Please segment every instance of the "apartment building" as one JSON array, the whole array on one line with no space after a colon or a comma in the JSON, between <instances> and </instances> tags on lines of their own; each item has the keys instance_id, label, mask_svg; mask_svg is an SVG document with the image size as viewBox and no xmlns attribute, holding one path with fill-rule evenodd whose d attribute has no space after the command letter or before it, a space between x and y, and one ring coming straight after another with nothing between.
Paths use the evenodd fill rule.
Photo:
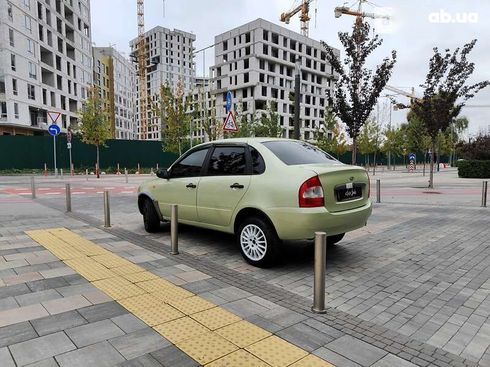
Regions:
<instances>
[{"instance_id":1,"label":"apartment building","mask_svg":"<svg viewBox=\"0 0 490 367\"><path fill-rule=\"evenodd\" d=\"M94 84L97 88L101 97L106 101L106 107L109 112L111 124L112 139L125 139L130 140L137 139L136 110L136 87L137 83L135 67L132 63L116 50L112 47L93 47L94 71Z\"/></svg>"},{"instance_id":2,"label":"apartment building","mask_svg":"<svg viewBox=\"0 0 490 367\"><path fill-rule=\"evenodd\" d=\"M214 88L212 79L207 77L197 77L195 85L191 93L192 102L190 112L192 115L192 122L190 134L190 137L192 144L210 141L210 135L208 134L215 135L216 128L212 125L221 125L215 121L217 121L216 110L216 97L212 92Z\"/></svg>"},{"instance_id":3,"label":"apartment building","mask_svg":"<svg viewBox=\"0 0 490 367\"><path fill-rule=\"evenodd\" d=\"M57 123L64 130L78 119L77 114L92 82L92 66L90 0L0 0L0 134L21 134L25 135L46 134L48 123L47 111L59 112L61 116Z\"/></svg>"},{"instance_id":4,"label":"apartment building","mask_svg":"<svg viewBox=\"0 0 490 367\"><path fill-rule=\"evenodd\" d=\"M175 89L179 80L181 81L184 91L187 95L193 88L195 83L195 71L193 57L194 48L193 44L196 39L194 34L174 29L172 30L159 26L145 32L146 50L146 56L147 94L150 99L155 100L160 90L160 86L167 83ZM148 140L160 140L160 123L153 123L148 125L147 129L148 135ZM137 58L137 44L138 40L137 38L130 41L131 52L134 62ZM138 132L140 132L139 113L139 98L136 105L138 125ZM151 107L148 111L149 116L151 116ZM136 72L139 73L138 66L136 64ZM136 88L139 89L139 82Z\"/></svg>"},{"instance_id":5,"label":"apartment building","mask_svg":"<svg viewBox=\"0 0 490 367\"><path fill-rule=\"evenodd\" d=\"M239 108L246 114L260 115L266 111L269 105L273 102L279 115L284 137L293 137L294 101L290 93L294 91L294 79L296 71L296 60L300 59L301 87L300 132L302 140L313 140L313 134L323 121L326 107L334 85L334 73L326 58L326 53L321 43L285 28L262 19L258 19L223 33L215 37L215 64L212 68L213 80L215 84L216 105L218 118L223 122L226 116L226 92L232 91L235 112Z\"/></svg>"}]
</instances>

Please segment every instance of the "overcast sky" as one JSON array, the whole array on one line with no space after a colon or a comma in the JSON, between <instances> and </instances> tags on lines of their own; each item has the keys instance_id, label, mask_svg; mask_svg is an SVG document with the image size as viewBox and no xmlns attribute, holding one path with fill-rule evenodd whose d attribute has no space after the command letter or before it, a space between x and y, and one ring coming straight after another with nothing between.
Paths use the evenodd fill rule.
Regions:
<instances>
[{"instance_id":1,"label":"overcast sky","mask_svg":"<svg viewBox=\"0 0 490 367\"><path fill-rule=\"evenodd\" d=\"M490 0L376 0L364 5L364 11L378 13L389 12L394 20L389 24L379 21L369 21L380 33L385 43L369 58L373 66L394 49L398 54L398 60L389 84L408 91L413 87L420 91L419 85L424 81L428 70L428 61L432 54L432 48L436 46L441 49L458 47L475 38L479 40L469 59L477 64L472 82L490 79ZM297 15L288 26L279 22L280 13L291 9L295 0L145 0L145 24L146 30L158 25L172 29L178 29L194 33L197 38L195 45L197 50L213 44L216 35L258 18L265 19L299 32L300 27ZM93 42L98 46L112 45L127 55L129 51L128 41L137 36L136 0L91 0ZM311 6L310 37L325 42L339 48L338 31L351 31L354 18L347 16L334 18L334 7L344 5L351 6L355 1L317 0ZM467 107L461 113L470 119L470 132L475 133L480 129L490 129L490 107L471 108ZM196 56L197 74L202 76L204 60L206 71L214 59L214 49L206 50L205 61L202 52ZM490 87L488 87L467 104L490 106ZM405 122L404 112L393 112L392 119L394 124ZM397 97L402 103L407 101L402 97Z\"/></svg>"}]
</instances>

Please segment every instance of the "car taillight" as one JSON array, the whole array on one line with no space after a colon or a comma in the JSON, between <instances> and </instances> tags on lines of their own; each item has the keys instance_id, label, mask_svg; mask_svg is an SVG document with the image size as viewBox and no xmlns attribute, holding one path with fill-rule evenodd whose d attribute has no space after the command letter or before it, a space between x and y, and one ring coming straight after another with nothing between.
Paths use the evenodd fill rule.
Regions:
<instances>
[{"instance_id":1,"label":"car taillight","mask_svg":"<svg viewBox=\"0 0 490 367\"><path fill-rule=\"evenodd\" d=\"M300 186L299 191L299 207L320 207L324 206L324 195L322 186L318 176L314 176L307 180Z\"/></svg>"},{"instance_id":2,"label":"car taillight","mask_svg":"<svg viewBox=\"0 0 490 367\"><path fill-rule=\"evenodd\" d=\"M370 177L367 171L366 173L368 181L368 186L367 184L368 188L368 198L370 198Z\"/></svg>"}]
</instances>

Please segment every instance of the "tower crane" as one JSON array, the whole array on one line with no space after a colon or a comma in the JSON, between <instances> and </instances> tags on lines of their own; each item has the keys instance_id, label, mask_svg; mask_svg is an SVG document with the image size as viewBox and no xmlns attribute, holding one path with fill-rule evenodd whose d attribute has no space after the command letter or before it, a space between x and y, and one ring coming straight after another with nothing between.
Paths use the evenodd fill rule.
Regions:
<instances>
[{"instance_id":1,"label":"tower crane","mask_svg":"<svg viewBox=\"0 0 490 367\"><path fill-rule=\"evenodd\" d=\"M289 24L291 18L299 12L301 12L299 16L301 23L301 34L307 37L309 36L309 23L310 19L309 12L309 6L314 0L302 0L301 4L297 6L292 8L290 11L282 13L280 17L280 21Z\"/></svg>"},{"instance_id":2,"label":"tower crane","mask_svg":"<svg viewBox=\"0 0 490 367\"><path fill-rule=\"evenodd\" d=\"M144 0L137 0L138 35L137 50L137 56L139 76L139 102L140 124L140 132L139 136L140 140L147 140L147 98L146 75L146 51L144 16Z\"/></svg>"}]
</instances>

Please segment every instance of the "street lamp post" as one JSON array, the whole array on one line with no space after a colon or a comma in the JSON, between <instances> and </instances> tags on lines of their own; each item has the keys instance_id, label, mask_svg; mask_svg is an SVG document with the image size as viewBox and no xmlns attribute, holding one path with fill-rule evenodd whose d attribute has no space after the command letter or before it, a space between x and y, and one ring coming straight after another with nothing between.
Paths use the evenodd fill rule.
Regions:
<instances>
[{"instance_id":1,"label":"street lamp post","mask_svg":"<svg viewBox=\"0 0 490 367\"><path fill-rule=\"evenodd\" d=\"M293 138L299 140L300 138L300 125L299 121L300 113L300 101L301 95L300 97L301 75L301 59L298 57L296 60L295 88L294 113L294 125Z\"/></svg>"}]
</instances>

